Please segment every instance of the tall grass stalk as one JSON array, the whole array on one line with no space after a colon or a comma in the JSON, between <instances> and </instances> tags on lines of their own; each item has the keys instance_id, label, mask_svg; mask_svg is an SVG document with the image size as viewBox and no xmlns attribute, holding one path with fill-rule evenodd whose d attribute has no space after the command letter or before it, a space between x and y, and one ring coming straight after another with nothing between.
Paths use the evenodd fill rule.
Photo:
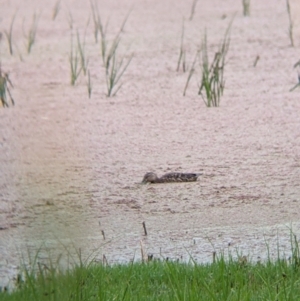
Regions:
<instances>
[{"instance_id":1,"label":"tall grass stalk","mask_svg":"<svg viewBox=\"0 0 300 301\"><path fill-rule=\"evenodd\" d=\"M11 101L11 104L14 105L15 103L10 91L9 86L13 88L13 85L9 78L9 77L8 73L3 73L2 75L1 63L0 65L0 97L1 103L3 107L9 107L9 104L7 96L7 93Z\"/></svg>"},{"instance_id":2,"label":"tall grass stalk","mask_svg":"<svg viewBox=\"0 0 300 301\"><path fill-rule=\"evenodd\" d=\"M192 6L191 9L191 13L189 19L191 22L192 20L193 19L196 8L196 3L197 5L198 0L193 0Z\"/></svg>"},{"instance_id":3,"label":"tall grass stalk","mask_svg":"<svg viewBox=\"0 0 300 301\"><path fill-rule=\"evenodd\" d=\"M291 44L292 47L294 47L294 45L293 30L294 26L291 14L290 4L289 0L286 0L286 4L287 10L289 21L289 26L288 31Z\"/></svg>"},{"instance_id":4,"label":"tall grass stalk","mask_svg":"<svg viewBox=\"0 0 300 301\"><path fill-rule=\"evenodd\" d=\"M94 34L95 42L98 43L98 35L101 22L100 16L97 3L96 0L94 2L91 0L90 1L91 8L92 12L92 16L94 25Z\"/></svg>"},{"instance_id":5,"label":"tall grass stalk","mask_svg":"<svg viewBox=\"0 0 300 301\"><path fill-rule=\"evenodd\" d=\"M184 96L186 95L186 91L188 87L190 81L195 71L195 65L197 61L197 59L199 55L199 49L196 53L194 60L192 64L192 66L189 72L188 76L184 90L183 95Z\"/></svg>"},{"instance_id":6,"label":"tall grass stalk","mask_svg":"<svg viewBox=\"0 0 300 301\"><path fill-rule=\"evenodd\" d=\"M243 15L246 16L250 16L250 0L242 0L243 10Z\"/></svg>"},{"instance_id":7,"label":"tall grass stalk","mask_svg":"<svg viewBox=\"0 0 300 301\"><path fill-rule=\"evenodd\" d=\"M254 61L253 66L254 67L256 67L259 60L260 60L260 56L258 55L257 55Z\"/></svg>"},{"instance_id":8,"label":"tall grass stalk","mask_svg":"<svg viewBox=\"0 0 300 301\"><path fill-rule=\"evenodd\" d=\"M90 75L90 71L88 71L88 80L87 84L88 94L89 98L91 98L92 89L92 85Z\"/></svg>"},{"instance_id":9,"label":"tall grass stalk","mask_svg":"<svg viewBox=\"0 0 300 301\"><path fill-rule=\"evenodd\" d=\"M77 31L77 47L80 58L81 68L85 76L86 74L88 63L88 59L86 58L85 49L85 41L86 31L83 38L83 42L81 42L78 30Z\"/></svg>"},{"instance_id":10,"label":"tall grass stalk","mask_svg":"<svg viewBox=\"0 0 300 301\"><path fill-rule=\"evenodd\" d=\"M67 20L68 18L69 29L72 30L73 28L73 24L74 22L73 17L71 11L68 12Z\"/></svg>"},{"instance_id":11,"label":"tall grass stalk","mask_svg":"<svg viewBox=\"0 0 300 301\"><path fill-rule=\"evenodd\" d=\"M96 0L94 2L91 0L90 2L91 4L92 14L94 25L94 32L95 42L98 43L98 33L100 33L101 39L101 54L103 62L104 65L105 63L105 56L107 44L106 34L108 25L108 20L105 25L104 27L101 20L100 12L99 14L98 6Z\"/></svg>"},{"instance_id":12,"label":"tall grass stalk","mask_svg":"<svg viewBox=\"0 0 300 301\"><path fill-rule=\"evenodd\" d=\"M12 56L13 54L13 40L12 35L14 22L16 17L16 13L15 13L11 21L11 22L10 26L9 31L4 30L8 43L9 47L9 51Z\"/></svg>"},{"instance_id":13,"label":"tall grass stalk","mask_svg":"<svg viewBox=\"0 0 300 301\"><path fill-rule=\"evenodd\" d=\"M289 91L291 92L295 90L296 88L300 87L300 71L298 71L298 83L292 87ZM294 68L298 68L299 69L300 64L300 60L299 60L294 64Z\"/></svg>"},{"instance_id":14,"label":"tall grass stalk","mask_svg":"<svg viewBox=\"0 0 300 301\"><path fill-rule=\"evenodd\" d=\"M185 31L184 24L184 19L182 25L181 41L180 46L179 57L178 59L176 71L178 72L180 69L180 65L182 65L182 69L184 73L186 70L186 52L184 46L184 29Z\"/></svg>"},{"instance_id":15,"label":"tall grass stalk","mask_svg":"<svg viewBox=\"0 0 300 301\"><path fill-rule=\"evenodd\" d=\"M121 40L121 35L127 22L130 12L126 16L123 21L117 33L109 46L109 41L107 37L107 33L108 21L104 27L99 13L97 10L96 14L96 18L98 29L100 33L101 41L101 52L102 60L105 70L106 81L107 89L107 97L115 96L120 89L122 85L120 82L121 79L128 67L133 57L133 54L127 58L124 56L119 56L118 52Z\"/></svg>"},{"instance_id":16,"label":"tall grass stalk","mask_svg":"<svg viewBox=\"0 0 300 301\"><path fill-rule=\"evenodd\" d=\"M128 67L133 57L133 54L131 55L126 59L123 57L119 60L116 53L114 53L109 64L106 69L106 75L107 91L107 95L108 97L115 96L122 86L122 82L121 84L119 84L120 80Z\"/></svg>"},{"instance_id":17,"label":"tall grass stalk","mask_svg":"<svg viewBox=\"0 0 300 301\"><path fill-rule=\"evenodd\" d=\"M295 90L296 88L300 87L300 73L298 73L298 83L292 87L289 91L291 92Z\"/></svg>"},{"instance_id":18,"label":"tall grass stalk","mask_svg":"<svg viewBox=\"0 0 300 301\"><path fill-rule=\"evenodd\" d=\"M61 7L60 8L61 0L58 0L55 5L53 9L52 20L55 20L59 12Z\"/></svg>"},{"instance_id":19,"label":"tall grass stalk","mask_svg":"<svg viewBox=\"0 0 300 301\"><path fill-rule=\"evenodd\" d=\"M27 53L29 54L31 51L32 47L35 42L36 37L37 29L39 18L40 17L35 14L34 13L32 24L27 35L26 34L27 44Z\"/></svg>"},{"instance_id":20,"label":"tall grass stalk","mask_svg":"<svg viewBox=\"0 0 300 301\"><path fill-rule=\"evenodd\" d=\"M232 21L231 21L225 33L222 44L220 45L219 49L215 54L212 63L209 63L207 41L207 35L205 30L205 32L202 44L202 71L201 80L199 86L198 94L202 96L204 102L207 107L218 107L220 104L220 100L224 90L225 86L224 72L226 56L228 52L230 43L230 32Z\"/></svg>"},{"instance_id":21,"label":"tall grass stalk","mask_svg":"<svg viewBox=\"0 0 300 301\"><path fill-rule=\"evenodd\" d=\"M75 85L76 82L82 70L82 67L79 53L78 48L73 45L73 37L71 34L71 45L70 49L69 60L71 75L71 85Z\"/></svg>"},{"instance_id":22,"label":"tall grass stalk","mask_svg":"<svg viewBox=\"0 0 300 301\"><path fill-rule=\"evenodd\" d=\"M126 16L118 31L116 35L112 41L110 46L109 48L109 43L107 37L107 33L106 35L107 30L108 22L105 27L102 25L100 15L99 18L99 29L101 36L101 51L103 63L106 69L108 69L111 61L116 54L118 48L121 40L121 35L127 22L130 12L126 15Z\"/></svg>"}]
</instances>

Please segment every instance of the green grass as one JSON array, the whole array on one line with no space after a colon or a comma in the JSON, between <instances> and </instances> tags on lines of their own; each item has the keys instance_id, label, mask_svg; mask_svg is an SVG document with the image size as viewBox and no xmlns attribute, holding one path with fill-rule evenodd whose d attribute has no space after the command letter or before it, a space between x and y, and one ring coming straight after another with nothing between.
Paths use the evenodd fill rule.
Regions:
<instances>
[{"instance_id":1,"label":"green grass","mask_svg":"<svg viewBox=\"0 0 300 301\"><path fill-rule=\"evenodd\" d=\"M265 262L250 263L245 256L240 256L235 260L229 253L228 260L223 254L214 257L213 263L207 264L198 264L192 260L188 263L184 263L156 260L143 263L136 263L109 265L81 262L73 269L62 271L52 264L39 264L37 259L30 269L25 269L23 276L18 277L16 291L0 293L0 299L4 301L9 300L99 300L211 300L219 301L242 300L300 300L300 257L297 239L294 235L292 239L292 254L289 260L279 258L275 261L269 259Z\"/></svg>"},{"instance_id":2,"label":"green grass","mask_svg":"<svg viewBox=\"0 0 300 301\"><path fill-rule=\"evenodd\" d=\"M230 33L231 27L234 17L233 17L228 26L225 32L222 43L220 45L218 51L215 52L214 57L211 63L209 59L210 54L208 52L207 35L205 31L201 47L196 52L195 58L190 69L184 89L183 96L185 96L188 87L191 79L196 72L196 64L198 61L201 68L200 74L200 79L198 82L198 93L202 98L204 102L207 107L218 107L220 104L221 97L223 94L225 86L224 72L226 63L226 57L229 49L230 43ZM187 70L186 69L185 60L185 53L183 47L184 27L183 25L182 30L180 53L177 65L177 72L182 61L183 71Z\"/></svg>"},{"instance_id":3,"label":"green grass","mask_svg":"<svg viewBox=\"0 0 300 301\"><path fill-rule=\"evenodd\" d=\"M182 69L184 73L186 70L186 53L184 45L184 19L182 25L181 41L180 46L179 57L178 59L176 71L178 72L180 70L180 66L182 66Z\"/></svg>"},{"instance_id":4,"label":"green grass","mask_svg":"<svg viewBox=\"0 0 300 301\"><path fill-rule=\"evenodd\" d=\"M195 71L195 65L197 61L197 58L199 54L199 51L197 51L193 62L192 65L191 69L190 69L186 83L183 94L184 97L186 94L187 89L189 85L189 83Z\"/></svg>"},{"instance_id":5,"label":"green grass","mask_svg":"<svg viewBox=\"0 0 300 301\"><path fill-rule=\"evenodd\" d=\"M243 10L243 15L246 16L250 16L250 0L242 0Z\"/></svg>"},{"instance_id":6,"label":"green grass","mask_svg":"<svg viewBox=\"0 0 300 301\"><path fill-rule=\"evenodd\" d=\"M71 74L71 85L74 86L82 70L82 67L79 52L78 47L74 46L73 41L73 37L71 34L71 47L69 57L70 68Z\"/></svg>"},{"instance_id":7,"label":"green grass","mask_svg":"<svg viewBox=\"0 0 300 301\"><path fill-rule=\"evenodd\" d=\"M210 64L209 59L207 41L207 36L205 32L202 44L201 54L202 60L202 69L201 80L199 84L199 88L198 93L202 97L204 102L207 107L218 107L220 104L220 100L224 90L225 86L224 72L225 66L225 62L226 56L228 52L230 43L230 32L232 21L231 21L224 35L223 41L220 46L217 52L215 53L213 61Z\"/></svg>"},{"instance_id":8,"label":"green grass","mask_svg":"<svg viewBox=\"0 0 300 301\"><path fill-rule=\"evenodd\" d=\"M73 26L74 22L73 17L71 12L69 11L67 16L67 20L69 25L69 29L72 30L73 30Z\"/></svg>"},{"instance_id":9,"label":"green grass","mask_svg":"<svg viewBox=\"0 0 300 301\"><path fill-rule=\"evenodd\" d=\"M198 0L193 0L192 6L191 9L191 13L189 19L191 22L193 18L195 13L196 7L196 3L197 5Z\"/></svg>"},{"instance_id":10,"label":"green grass","mask_svg":"<svg viewBox=\"0 0 300 301\"><path fill-rule=\"evenodd\" d=\"M103 65L105 69L105 73L107 90L107 96L110 97L115 96L122 86L121 79L126 71L133 57L133 54L127 56L119 54L120 43L121 41L121 36L123 32L129 16L130 12L126 15L121 26L118 31L114 38L110 42L107 36L107 31L108 23L104 26L103 26L99 12L96 3L90 2L93 10L93 18L95 27L94 34L97 43L98 32L100 33L101 41L101 53Z\"/></svg>"},{"instance_id":11,"label":"green grass","mask_svg":"<svg viewBox=\"0 0 300 301\"><path fill-rule=\"evenodd\" d=\"M116 51L112 56L111 60L107 66L106 67L106 77L107 91L107 95L108 97L115 96L122 86L122 82L121 84L120 81L122 77L129 65L133 57L133 54L128 57L129 58L121 57L120 60L117 56Z\"/></svg>"},{"instance_id":12,"label":"green grass","mask_svg":"<svg viewBox=\"0 0 300 301\"><path fill-rule=\"evenodd\" d=\"M12 56L13 54L13 40L12 35L14 22L16 17L16 13L15 13L11 21L10 27L9 31L4 30L8 43L9 47L9 51Z\"/></svg>"},{"instance_id":13,"label":"green grass","mask_svg":"<svg viewBox=\"0 0 300 301\"><path fill-rule=\"evenodd\" d=\"M92 2L94 1L90 0L91 10L92 10L92 14L94 25L94 34L95 42L98 43L98 35L99 31L101 34L102 25L100 16L98 6L96 1Z\"/></svg>"},{"instance_id":14,"label":"green grass","mask_svg":"<svg viewBox=\"0 0 300 301\"><path fill-rule=\"evenodd\" d=\"M84 34L83 41L81 41L78 30L77 31L77 47L79 54L80 58L80 62L82 70L84 74L85 75L86 75L88 63L88 59L86 58L85 49L85 43L86 31Z\"/></svg>"},{"instance_id":15,"label":"green grass","mask_svg":"<svg viewBox=\"0 0 300 301\"><path fill-rule=\"evenodd\" d=\"M300 87L300 73L298 70L298 83L292 87L289 91L291 92L295 90L295 89ZM299 60L294 64L294 68L299 68L300 64L300 60Z\"/></svg>"},{"instance_id":16,"label":"green grass","mask_svg":"<svg viewBox=\"0 0 300 301\"><path fill-rule=\"evenodd\" d=\"M105 68L105 72L107 88L107 97L115 96L122 86L121 79L128 67L133 57L133 53L127 57L124 55L119 56L119 48L121 40L121 35L128 18L129 13L125 18L118 32L112 42L110 47L108 47L108 41L106 37L106 33L101 24L101 31L100 29L101 37L101 50L103 63Z\"/></svg>"},{"instance_id":17,"label":"green grass","mask_svg":"<svg viewBox=\"0 0 300 301\"><path fill-rule=\"evenodd\" d=\"M52 20L55 20L61 8L61 0L58 0L55 5L53 9L52 18Z\"/></svg>"},{"instance_id":18,"label":"green grass","mask_svg":"<svg viewBox=\"0 0 300 301\"><path fill-rule=\"evenodd\" d=\"M90 72L88 69L88 79L87 86L88 94L89 98L91 98L92 90L92 85L90 76Z\"/></svg>"},{"instance_id":19,"label":"green grass","mask_svg":"<svg viewBox=\"0 0 300 301\"><path fill-rule=\"evenodd\" d=\"M254 61L253 66L254 67L256 67L259 60L260 60L260 56L258 55L257 55Z\"/></svg>"},{"instance_id":20,"label":"green grass","mask_svg":"<svg viewBox=\"0 0 300 301\"><path fill-rule=\"evenodd\" d=\"M25 36L27 40L27 53L29 54L31 51L33 45L34 45L36 38L38 24L39 18L40 17L35 14L34 13L32 24L27 35L25 35Z\"/></svg>"},{"instance_id":21,"label":"green grass","mask_svg":"<svg viewBox=\"0 0 300 301\"><path fill-rule=\"evenodd\" d=\"M9 86L13 88L13 85L10 79L9 78L9 74L7 73L2 73L1 66L1 61L0 64L0 100L3 107L9 107L9 104L7 95L7 93L11 101L11 104L14 105L15 103L10 91Z\"/></svg>"},{"instance_id":22,"label":"green grass","mask_svg":"<svg viewBox=\"0 0 300 301\"><path fill-rule=\"evenodd\" d=\"M88 61L86 59L84 49L84 45L81 44L79 34L77 30L77 43L78 44L74 45L73 40L73 35L71 32L71 42L69 58L70 69L71 85L73 85L74 86L80 74L83 70L86 70Z\"/></svg>"},{"instance_id":23,"label":"green grass","mask_svg":"<svg viewBox=\"0 0 300 301\"><path fill-rule=\"evenodd\" d=\"M286 5L289 22L289 25L288 32L290 40L291 46L294 47L294 43L293 32L294 26L292 18L291 13L290 3L289 0L286 0Z\"/></svg>"}]
</instances>

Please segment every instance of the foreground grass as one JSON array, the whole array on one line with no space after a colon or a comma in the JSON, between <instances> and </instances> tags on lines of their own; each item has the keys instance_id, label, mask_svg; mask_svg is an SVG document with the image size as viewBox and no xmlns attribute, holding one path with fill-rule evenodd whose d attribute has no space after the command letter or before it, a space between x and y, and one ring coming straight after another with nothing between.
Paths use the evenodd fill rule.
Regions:
<instances>
[{"instance_id":1,"label":"foreground grass","mask_svg":"<svg viewBox=\"0 0 300 301\"><path fill-rule=\"evenodd\" d=\"M19 281L19 286L14 292L0 292L0 300L300 300L300 270L299 257L293 257L290 261L285 260L269 261L265 263L248 263L244 257L239 260L230 259L225 261L223 257L219 258L212 264L181 263L165 261L153 261L146 263L137 263L122 265L105 266L97 264L91 264L87 266L81 265L72 270L64 272L59 272L55 269L44 269L40 267L39 272L36 276L26 270L27 278L23 281Z\"/></svg>"}]
</instances>

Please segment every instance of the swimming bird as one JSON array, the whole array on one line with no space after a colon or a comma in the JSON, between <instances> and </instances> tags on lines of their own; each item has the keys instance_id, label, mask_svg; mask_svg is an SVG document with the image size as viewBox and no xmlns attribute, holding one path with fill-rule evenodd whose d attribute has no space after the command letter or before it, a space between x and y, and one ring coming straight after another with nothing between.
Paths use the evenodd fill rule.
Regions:
<instances>
[{"instance_id":1,"label":"swimming bird","mask_svg":"<svg viewBox=\"0 0 300 301\"><path fill-rule=\"evenodd\" d=\"M156 174L152 172L147 172L149 173L146 173L142 181L142 184L151 183L161 183L188 182L192 182L197 181L198 177L203 174L199 173L168 173L159 178Z\"/></svg>"}]
</instances>

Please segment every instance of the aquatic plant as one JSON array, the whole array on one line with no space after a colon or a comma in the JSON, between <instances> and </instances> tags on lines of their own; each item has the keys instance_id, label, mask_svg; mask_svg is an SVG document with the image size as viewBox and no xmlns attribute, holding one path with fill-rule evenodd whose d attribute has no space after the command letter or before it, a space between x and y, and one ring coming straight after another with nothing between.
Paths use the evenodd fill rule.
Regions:
<instances>
[{"instance_id":1,"label":"aquatic plant","mask_svg":"<svg viewBox=\"0 0 300 301\"><path fill-rule=\"evenodd\" d=\"M53 9L52 20L55 20L60 10L60 8L61 0L58 0L55 4L55 5Z\"/></svg>"},{"instance_id":2,"label":"aquatic plant","mask_svg":"<svg viewBox=\"0 0 300 301\"><path fill-rule=\"evenodd\" d=\"M89 98L91 98L92 89L92 85L90 75L90 71L88 71L88 80L87 84L88 94Z\"/></svg>"},{"instance_id":3,"label":"aquatic plant","mask_svg":"<svg viewBox=\"0 0 300 301\"><path fill-rule=\"evenodd\" d=\"M3 107L9 107L9 101L8 103L7 93L9 97L12 105L16 104L15 103L10 91L9 86L12 87L14 86L9 78L9 74L7 73L2 73L1 67L1 63L0 65L0 97L1 103Z\"/></svg>"},{"instance_id":4,"label":"aquatic plant","mask_svg":"<svg viewBox=\"0 0 300 301\"><path fill-rule=\"evenodd\" d=\"M292 48L293 47L294 47L293 29L294 27L293 20L292 20L290 4L289 0L286 0L286 5L289 22L289 25L288 32Z\"/></svg>"},{"instance_id":5,"label":"aquatic plant","mask_svg":"<svg viewBox=\"0 0 300 301\"><path fill-rule=\"evenodd\" d=\"M186 52L184 46L184 19L182 23L181 41L180 46L179 57L178 59L176 71L178 72L180 70L180 66L182 66L182 69L184 73L186 70Z\"/></svg>"},{"instance_id":6,"label":"aquatic plant","mask_svg":"<svg viewBox=\"0 0 300 301\"><path fill-rule=\"evenodd\" d=\"M243 10L243 15L246 16L250 16L250 0L242 0Z\"/></svg>"},{"instance_id":7,"label":"aquatic plant","mask_svg":"<svg viewBox=\"0 0 300 301\"><path fill-rule=\"evenodd\" d=\"M71 45L70 49L69 60L71 75L71 85L75 85L76 82L82 70L82 66L80 64L80 58L78 52L78 48L73 46L73 39L71 35Z\"/></svg>"},{"instance_id":8,"label":"aquatic plant","mask_svg":"<svg viewBox=\"0 0 300 301\"><path fill-rule=\"evenodd\" d=\"M31 51L33 45L34 45L36 38L37 29L39 18L40 17L35 14L34 13L32 24L27 35L25 34L24 34L27 40L27 53L29 54Z\"/></svg>"},{"instance_id":9,"label":"aquatic plant","mask_svg":"<svg viewBox=\"0 0 300 301\"><path fill-rule=\"evenodd\" d=\"M207 37L206 30L203 39L201 51L202 64L201 66L202 70L201 79L199 84L199 88L198 93L202 97L204 102L207 107L218 107L220 104L220 100L224 90L225 86L224 73L226 56L228 52L230 43L230 32L232 21L231 21L224 35L223 41L220 46L218 51L215 54L212 63L209 63L207 41Z\"/></svg>"},{"instance_id":10,"label":"aquatic plant","mask_svg":"<svg viewBox=\"0 0 300 301\"><path fill-rule=\"evenodd\" d=\"M189 19L191 22L192 20L196 9L196 5L198 1L198 0L193 0L193 2L191 8L191 13Z\"/></svg>"},{"instance_id":11,"label":"aquatic plant","mask_svg":"<svg viewBox=\"0 0 300 301\"><path fill-rule=\"evenodd\" d=\"M5 30L4 32L7 38L8 43L9 47L9 51L12 56L13 54L13 41L12 34L14 22L16 17L16 13L15 13L11 21L11 22L10 26L9 31L7 31Z\"/></svg>"},{"instance_id":12,"label":"aquatic plant","mask_svg":"<svg viewBox=\"0 0 300 301\"><path fill-rule=\"evenodd\" d=\"M121 79L128 67L134 55L132 54L128 56L123 55L119 55L119 48L121 40L121 35L127 22L130 12L126 15L117 33L110 44L107 35L107 31L108 23L104 26L103 26L99 12L96 3L94 5L91 1L91 5L93 10L93 17L95 29L94 32L95 39L97 42L98 32L100 32L101 44L101 54L103 65L105 69L105 74L107 90L107 97L115 96L122 86Z\"/></svg>"}]
</instances>

